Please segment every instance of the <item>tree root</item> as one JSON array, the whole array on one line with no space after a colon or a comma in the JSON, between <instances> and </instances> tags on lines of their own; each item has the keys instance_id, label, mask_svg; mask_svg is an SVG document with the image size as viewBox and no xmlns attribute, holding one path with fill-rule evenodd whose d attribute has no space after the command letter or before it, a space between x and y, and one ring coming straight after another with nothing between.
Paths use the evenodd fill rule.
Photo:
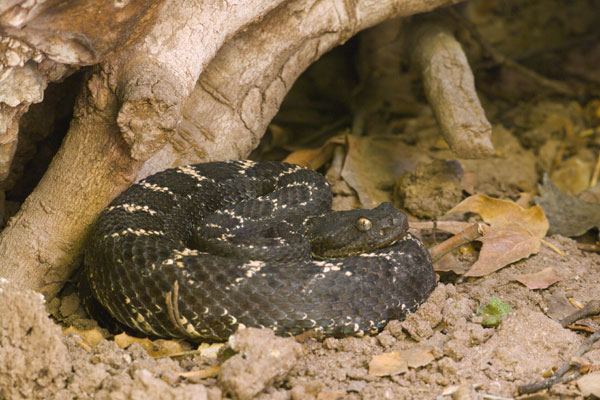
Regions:
<instances>
[{"instance_id":1,"label":"tree root","mask_svg":"<svg viewBox=\"0 0 600 400\"><path fill-rule=\"evenodd\" d=\"M413 29L414 47L412 57L414 64L420 69L423 79L425 91L428 101L431 106L443 136L453 152L460 158L484 158L494 154L494 149L491 140L492 127L487 119L480 103L475 89L474 78L464 51L449 29L440 21L436 19L414 19L418 21Z\"/></svg>"}]
</instances>

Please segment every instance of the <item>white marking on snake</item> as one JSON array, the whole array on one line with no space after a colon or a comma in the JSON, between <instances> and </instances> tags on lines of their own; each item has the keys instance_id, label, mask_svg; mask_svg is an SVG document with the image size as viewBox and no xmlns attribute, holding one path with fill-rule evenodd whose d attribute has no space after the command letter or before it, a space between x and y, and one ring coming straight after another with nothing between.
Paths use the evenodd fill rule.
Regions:
<instances>
[{"instance_id":1,"label":"white marking on snake","mask_svg":"<svg viewBox=\"0 0 600 400\"><path fill-rule=\"evenodd\" d=\"M174 196L174 193L167 187L163 187L147 182L142 182L137 185L139 185L146 188L151 190L152 191L167 193L172 196Z\"/></svg>"},{"instance_id":2,"label":"white marking on snake","mask_svg":"<svg viewBox=\"0 0 600 400\"><path fill-rule=\"evenodd\" d=\"M241 161L237 161L236 164L243 168L245 168L247 169L252 167L257 163L251 160L239 160Z\"/></svg>"},{"instance_id":3,"label":"white marking on snake","mask_svg":"<svg viewBox=\"0 0 600 400\"><path fill-rule=\"evenodd\" d=\"M191 177L200 182L205 181L209 181L214 182L214 179L205 176L200 174L193 168L189 166L180 166L182 167L178 167L177 171L178 173L182 173Z\"/></svg>"},{"instance_id":4,"label":"white marking on snake","mask_svg":"<svg viewBox=\"0 0 600 400\"><path fill-rule=\"evenodd\" d=\"M187 256L195 256L199 255L200 251L193 249L185 248L181 251L176 249L172 252L174 259L180 259Z\"/></svg>"},{"instance_id":5,"label":"white marking on snake","mask_svg":"<svg viewBox=\"0 0 600 400\"><path fill-rule=\"evenodd\" d=\"M146 205L142 206L140 205L132 204L124 203L126 204L121 204L109 207L106 211L108 212L112 211L116 209L121 209L129 213L131 213L139 211L145 212L151 215L154 215L158 213L156 210L151 209Z\"/></svg>"},{"instance_id":6,"label":"white marking on snake","mask_svg":"<svg viewBox=\"0 0 600 400\"><path fill-rule=\"evenodd\" d=\"M124 235L132 234L136 236L163 236L166 234L162 231L158 231L152 230L147 231L144 229L139 229L135 230L131 228L128 228L120 232L115 232L109 235L104 235L104 239L108 238L109 236L114 238L117 237Z\"/></svg>"}]
</instances>

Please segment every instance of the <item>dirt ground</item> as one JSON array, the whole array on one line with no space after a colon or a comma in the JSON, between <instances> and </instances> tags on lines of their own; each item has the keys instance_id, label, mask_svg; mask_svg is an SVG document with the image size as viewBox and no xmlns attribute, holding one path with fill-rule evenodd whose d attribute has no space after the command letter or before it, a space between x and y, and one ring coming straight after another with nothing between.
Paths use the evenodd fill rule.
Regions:
<instances>
[{"instance_id":1,"label":"dirt ground","mask_svg":"<svg viewBox=\"0 0 600 400\"><path fill-rule=\"evenodd\" d=\"M14 318L0 318L0 358L8 362L0 366L0 397L7 399L86 399L220 399L227 394L234 398L285 399L423 399L442 398L460 385L469 385L477 393L511 398L519 385L543 379L543 374L569 360L583 340L583 335L562 327L556 320L574 310L565 298L585 300L599 299L600 255L580 252L572 240L557 236L547 240L565 253L561 256L547 246L538 254L484 278L469 280L456 284L440 284L430 298L418 311L403 322L393 321L380 334L359 338L327 339L323 341L276 338L270 331L249 329L238 333L228 342L238 353L223 362L218 358L193 356L153 359L136 343L123 350L110 340L103 340L95 346L87 345L77 333L63 334L62 329L49 318L40 294L18 290L8 282L0 282L0 302L4 314ZM475 313L479 305L488 301L491 295L499 296L515 310L508 314L498 328L483 328ZM515 274L535 272L552 265L565 278L547 290L531 290L509 279ZM575 382L557 385L540 398L584 398ZM382 353L403 354L409 366L392 361L376 374L370 367L372 360ZM577 360L583 364L592 364L600 358L600 346L596 347Z\"/></svg>"}]
</instances>

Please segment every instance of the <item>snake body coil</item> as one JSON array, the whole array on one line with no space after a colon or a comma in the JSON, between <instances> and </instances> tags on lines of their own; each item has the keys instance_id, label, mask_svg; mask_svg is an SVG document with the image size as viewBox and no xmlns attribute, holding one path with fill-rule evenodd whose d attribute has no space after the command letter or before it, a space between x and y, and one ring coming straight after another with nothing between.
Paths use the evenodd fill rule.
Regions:
<instances>
[{"instance_id":1,"label":"snake body coil","mask_svg":"<svg viewBox=\"0 0 600 400\"><path fill-rule=\"evenodd\" d=\"M81 286L84 297L97 302L122 324L150 335L165 337L184 337L196 340L223 340L236 331L239 325L271 328L278 334L297 334L310 329L337 336L377 330L391 319L402 319L426 299L437 283L429 254L422 244L407 231L406 216L386 203L372 210L330 211L332 192L323 176L309 169L278 162L235 161L200 164L171 169L153 175L127 189L102 212L94 227L86 250Z\"/></svg>"}]
</instances>

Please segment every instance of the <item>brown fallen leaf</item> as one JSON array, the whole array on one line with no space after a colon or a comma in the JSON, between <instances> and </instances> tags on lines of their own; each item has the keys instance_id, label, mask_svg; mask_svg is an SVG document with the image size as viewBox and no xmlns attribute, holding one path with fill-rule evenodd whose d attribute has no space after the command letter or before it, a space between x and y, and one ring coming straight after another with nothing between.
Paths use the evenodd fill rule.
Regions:
<instances>
[{"instance_id":1,"label":"brown fallen leaf","mask_svg":"<svg viewBox=\"0 0 600 400\"><path fill-rule=\"evenodd\" d=\"M436 272L452 272L457 275L463 275L470 269L470 265L464 265L464 263L459 262L454 254L448 253L440 258L439 260L435 261L433 265Z\"/></svg>"},{"instance_id":2,"label":"brown fallen leaf","mask_svg":"<svg viewBox=\"0 0 600 400\"><path fill-rule=\"evenodd\" d=\"M408 146L395 136L360 137L352 135L347 135L348 150L341 175L348 185L356 191L363 208L373 208L382 202L391 200L390 188L402 173L413 171L419 162L430 162L431 158L421 151L416 151L415 146Z\"/></svg>"},{"instance_id":3,"label":"brown fallen leaf","mask_svg":"<svg viewBox=\"0 0 600 400\"><path fill-rule=\"evenodd\" d=\"M546 305L544 312L551 318L556 321L560 321L564 318L572 314L576 309L567 298L563 291L556 290L552 292L548 292L544 293L544 298Z\"/></svg>"},{"instance_id":4,"label":"brown fallen leaf","mask_svg":"<svg viewBox=\"0 0 600 400\"><path fill-rule=\"evenodd\" d=\"M497 228L514 231L519 231L542 239L547 233L549 225L548 221L541 207L539 206L524 208L511 201L492 198L481 194L476 194L465 199L451 210L448 213L460 211L476 213L480 215L483 220L491 226Z\"/></svg>"},{"instance_id":5,"label":"brown fallen leaf","mask_svg":"<svg viewBox=\"0 0 600 400\"><path fill-rule=\"evenodd\" d=\"M468 277L479 277L487 275L519 260L539 252L541 246L539 239L522 233L506 230L501 230L490 226L482 238L477 239L483 243L477 260L465 275Z\"/></svg>"},{"instance_id":6,"label":"brown fallen leaf","mask_svg":"<svg viewBox=\"0 0 600 400\"><path fill-rule=\"evenodd\" d=\"M535 273L526 274L518 275L514 275L510 278L517 281L521 283L530 289L545 289L562 279L561 275L552 267L549 267Z\"/></svg>"},{"instance_id":7,"label":"brown fallen leaf","mask_svg":"<svg viewBox=\"0 0 600 400\"><path fill-rule=\"evenodd\" d=\"M186 350L189 350L189 347L185 347L179 342L172 340L168 340L160 339L153 341L147 338L138 338L130 336L125 333L120 334L115 336L114 340L117 345L122 348L128 348L132 343L137 343L142 346L151 357L156 358L166 357L176 353L180 353Z\"/></svg>"},{"instance_id":8,"label":"brown fallen leaf","mask_svg":"<svg viewBox=\"0 0 600 400\"><path fill-rule=\"evenodd\" d=\"M576 155L565 160L556 168L551 172L551 179L561 191L569 195L576 195L588 188L592 172L593 166L590 162L586 162Z\"/></svg>"},{"instance_id":9,"label":"brown fallen leaf","mask_svg":"<svg viewBox=\"0 0 600 400\"><path fill-rule=\"evenodd\" d=\"M593 227L600 227L600 204L596 203L590 203L564 193L557 187L547 175L544 174L543 183L540 187L540 196L535 198L536 203L539 204L547 215L550 222L550 234L560 234L564 236L578 236L583 234Z\"/></svg>"},{"instance_id":10,"label":"brown fallen leaf","mask_svg":"<svg viewBox=\"0 0 600 400\"><path fill-rule=\"evenodd\" d=\"M430 364L435 358L431 352L431 348L424 346L416 346L400 352L400 356L407 362L408 367L413 368L418 368Z\"/></svg>"},{"instance_id":11,"label":"brown fallen leaf","mask_svg":"<svg viewBox=\"0 0 600 400\"><path fill-rule=\"evenodd\" d=\"M379 354L374 356L369 363L369 374L376 376L390 376L404 373L408 371L408 366L407 361L403 359L399 352L394 351L392 352Z\"/></svg>"},{"instance_id":12,"label":"brown fallen leaf","mask_svg":"<svg viewBox=\"0 0 600 400\"><path fill-rule=\"evenodd\" d=\"M545 235L550 225L541 207L537 206L526 208L520 206L510 201L491 198L485 195L477 194L466 199L453 208L449 213L461 211L477 213L490 226L478 240L483 244L477 261L465 275L475 277L484 276L528 256L539 252L541 245L541 240Z\"/></svg>"},{"instance_id":13,"label":"brown fallen leaf","mask_svg":"<svg viewBox=\"0 0 600 400\"><path fill-rule=\"evenodd\" d=\"M330 139L320 147L315 149L306 149L295 151L288 155L283 161L289 163L304 166L315 170L319 168L331 159L335 145L345 145L346 142L345 135L339 135Z\"/></svg>"}]
</instances>

